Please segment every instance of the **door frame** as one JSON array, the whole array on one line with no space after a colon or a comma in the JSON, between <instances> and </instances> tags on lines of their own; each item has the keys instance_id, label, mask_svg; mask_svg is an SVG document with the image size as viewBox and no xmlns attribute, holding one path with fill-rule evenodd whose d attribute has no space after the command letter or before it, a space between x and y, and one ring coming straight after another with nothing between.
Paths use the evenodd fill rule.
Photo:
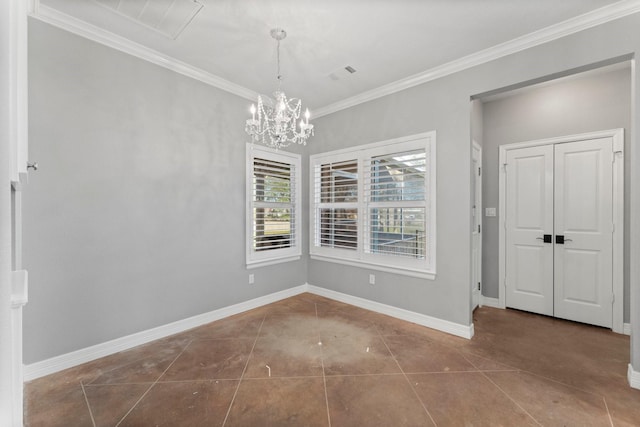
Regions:
<instances>
[{"instance_id":1,"label":"door frame","mask_svg":"<svg viewBox=\"0 0 640 427\"><path fill-rule=\"evenodd\" d=\"M617 333L624 333L624 283L623 279L624 257L624 128L615 129L572 135L508 144L499 146L499 271L498 304L499 308L506 308L506 223L505 219L506 207L506 154L510 150L536 146L549 145L592 139L611 137L613 141L614 160L613 167L613 273L612 281L613 285L613 299L612 330Z\"/></svg>"},{"instance_id":2,"label":"door frame","mask_svg":"<svg viewBox=\"0 0 640 427\"><path fill-rule=\"evenodd\" d=\"M475 178L475 184L471 190L475 195L475 216L472 217L473 225L472 223L471 247L472 245L471 256L473 257L473 238L476 225L480 227L479 232L479 246L477 249L478 259L473 272L473 259L471 261L472 273L471 275L473 288L471 296L471 304L472 310L479 306L482 306L482 246L483 242L482 219L482 146L474 140L472 142L472 162L477 151L477 162L479 166L479 171L473 170L471 171ZM479 290L475 288L475 282L480 284ZM474 294L477 294L477 299L475 299Z\"/></svg>"},{"instance_id":3,"label":"door frame","mask_svg":"<svg viewBox=\"0 0 640 427\"><path fill-rule=\"evenodd\" d=\"M27 182L28 98L28 25L27 18L31 3L23 0L0 1L0 37L3 49L0 55L0 92L7 95L0 98L0 129L0 184L4 187L0 191L0 274L0 339L3 343L0 349L0 425L23 426L24 392L22 345L22 308L27 301L27 271L20 271L22 262L21 225L21 187Z\"/></svg>"}]
</instances>

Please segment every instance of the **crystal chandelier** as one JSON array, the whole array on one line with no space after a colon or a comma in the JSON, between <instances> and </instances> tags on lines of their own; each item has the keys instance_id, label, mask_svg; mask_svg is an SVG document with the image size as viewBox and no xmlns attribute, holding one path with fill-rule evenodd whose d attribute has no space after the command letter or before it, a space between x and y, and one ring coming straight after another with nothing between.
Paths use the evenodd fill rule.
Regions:
<instances>
[{"instance_id":1,"label":"crystal chandelier","mask_svg":"<svg viewBox=\"0 0 640 427\"><path fill-rule=\"evenodd\" d=\"M270 34L277 42L277 72L278 88L273 94L273 99L266 96L259 95L257 109L253 103L250 109L253 118L246 120L245 130L251 137L252 142L259 142L276 149L287 147L292 143L306 145L307 140L313 133L313 124L309 124L310 112L306 109L304 119L297 123L301 112L301 100L297 98L288 99L281 89L282 76L280 72L280 41L286 37L286 32L282 29L276 28L271 30Z\"/></svg>"}]
</instances>

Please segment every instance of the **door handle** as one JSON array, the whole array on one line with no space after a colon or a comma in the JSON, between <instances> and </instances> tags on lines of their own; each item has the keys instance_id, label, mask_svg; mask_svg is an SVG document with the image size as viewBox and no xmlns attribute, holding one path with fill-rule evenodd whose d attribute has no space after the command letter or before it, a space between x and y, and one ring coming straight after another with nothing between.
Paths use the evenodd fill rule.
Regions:
<instances>
[{"instance_id":1,"label":"door handle","mask_svg":"<svg viewBox=\"0 0 640 427\"><path fill-rule=\"evenodd\" d=\"M572 242L572 239L567 238L566 239L564 235L556 235L556 244L563 244L566 242Z\"/></svg>"},{"instance_id":2,"label":"door handle","mask_svg":"<svg viewBox=\"0 0 640 427\"><path fill-rule=\"evenodd\" d=\"M541 240L545 243L552 243L552 238L551 234L544 234L543 237L538 237L535 239L540 240Z\"/></svg>"}]
</instances>

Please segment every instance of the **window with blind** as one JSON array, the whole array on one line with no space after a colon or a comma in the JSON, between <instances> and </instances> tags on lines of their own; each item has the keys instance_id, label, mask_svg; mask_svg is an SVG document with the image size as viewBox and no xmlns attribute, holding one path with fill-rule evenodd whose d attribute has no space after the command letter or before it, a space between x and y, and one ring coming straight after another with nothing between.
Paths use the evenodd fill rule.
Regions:
<instances>
[{"instance_id":1,"label":"window with blind","mask_svg":"<svg viewBox=\"0 0 640 427\"><path fill-rule=\"evenodd\" d=\"M319 238L319 244L324 247L339 248L354 251L357 247L357 236L358 232L357 221L358 179L357 174L358 168L356 160L349 160L339 162L323 164L318 170L319 190L318 214L319 218L318 228Z\"/></svg>"},{"instance_id":2,"label":"window with blind","mask_svg":"<svg viewBox=\"0 0 640 427\"><path fill-rule=\"evenodd\" d=\"M429 278L435 277L435 131L409 137L311 156L312 213L310 250L312 258L358 265L365 264L372 268Z\"/></svg>"},{"instance_id":3,"label":"window with blind","mask_svg":"<svg viewBox=\"0 0 640 427\"><path fill-rule=\"evenodd\" d=\"M301 163L299 155L269 149L247 144L247 234L248 238L247 249L247 266L252 267L299 259L301 251L299 242L300 182L299 178Z\"/></svg>"}]
</instances>

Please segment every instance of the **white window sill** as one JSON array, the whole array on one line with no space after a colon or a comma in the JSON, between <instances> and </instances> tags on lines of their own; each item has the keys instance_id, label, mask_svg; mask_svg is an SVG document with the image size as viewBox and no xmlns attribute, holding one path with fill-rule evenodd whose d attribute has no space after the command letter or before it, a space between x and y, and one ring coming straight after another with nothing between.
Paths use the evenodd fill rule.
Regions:
<instances>
[{"instance_id":1,"label":"white window sill","mask_svg":"<svg viewBox=\"0 0 640 427\"><path fill-rule=\"evenodd\" d=\"M300 255L295 255L279 258L275 258L256 261L251 261L247 262L246 268L249 269L257 268L267 266L298 260L301 258Z\"/></svg>"},{"instance_id":2,"label":"white window sill","mask_svg":"<svg viewBox=\"0 0 640 427\"><path fill-rule=\"evenodd\" d=\"M428 271L395 266L383 265L366 261L340 258L323 255L311 254L311 259L316 260L330 262L357 267L370 269L408 276L430 280L435 280L436 276L435 271Z\"/></svg>"}]
</instances>

